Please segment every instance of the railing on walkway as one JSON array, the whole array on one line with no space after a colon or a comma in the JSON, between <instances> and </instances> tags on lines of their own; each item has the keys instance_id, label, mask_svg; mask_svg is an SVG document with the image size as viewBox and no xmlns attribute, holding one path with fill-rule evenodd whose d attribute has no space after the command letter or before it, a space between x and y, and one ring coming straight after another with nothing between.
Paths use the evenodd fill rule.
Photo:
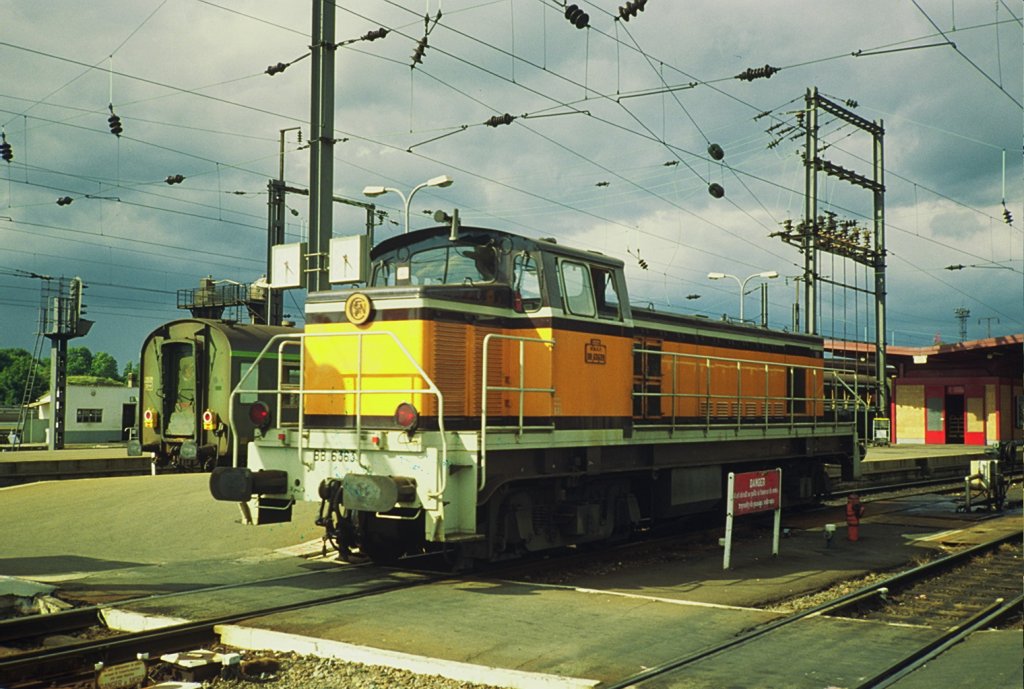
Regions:
<instances>
[{"instance_id":1,"label":"railing on walkway","mask_svg":"<svg viewBox=\"0 0 1024 689\"><path fill-rule=\"evenodd\" d=\"M820 366L804 365L671 352L656 349L634 348L634 354L660 358L657 375L636 376L637 389L633 391L634 409L642 410L635 422L636 427L699 430L733 428L737 430L831 426L842 426L835 412L827 419L824 411L836 411L834 400L828 396L833 386L824 385L830 373Z\"/></svg>"},{"instance_id":2,"label":"railing on walkway","mask_svg":"<svg viewBox=\"0 0 1024 689\"><path fill-rule=\"evenodd\" d=\"M483 345L481 395L481 424L478 481L478 490L483 490L486 483L487 437L489 432L514 433L521 436L525 431L554 430L554 424L526 426L524 412L526 395L542 393L554 396L555 388L527 387L525 383L527 365L524 348L527 343L533 343L546 345L545 349L548 353L547 370L551 370L550 350L555 346L555 340L549 339L514 336L492 333L484 336ZM488 385L487 375L489 370L490 346L493 341L507 341L518 342L518 385L512 386ZM488 426L488 396L490 392L507 393L515 393L517 400L517 426ZM535 367L543 366L545 362L531 362Z\"/></svg>"}]
</instances>

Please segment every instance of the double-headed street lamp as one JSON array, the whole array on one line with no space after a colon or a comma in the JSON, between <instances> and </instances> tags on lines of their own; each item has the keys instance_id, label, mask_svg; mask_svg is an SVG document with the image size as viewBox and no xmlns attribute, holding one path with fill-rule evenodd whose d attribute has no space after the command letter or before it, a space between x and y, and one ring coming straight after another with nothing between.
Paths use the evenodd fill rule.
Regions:
<instances>
[{"instance_id":1,"label":"double-headed street lamp","mask_svg":"<svg viewBox=\"0 0 1024 689\"><path fill-rule=\"evenodd\" d=\"M428 180L415 186L407 196L400 190L395 188L380 186L368 186L364 188L363 193L365 196L374 197L382 195L388 192L392 192L399 195L403 199L405 218L405 233L409 233L409 211L411 202L413 197L416 192L425 187L447 187L453 184L453 179L447 175L442 175Z\"/></svg>"},{"instance_id":2,"label":"double-headed street lamp","mask_svg":"<svg viewBox=\"0 0 1024 689\"><path fill-rule=\"evenodd\" d=\"M778 271L764 271L749 276L741 280L740 278L734 275L717 272L712 272L707 275L708 279L713 280L717 280L725 278L731 278L737 281L740 287L739 302L739 316L741 323L744 319L744 305L745 287L748 281L754 278L772 279L780 277Z\"/></svg>"}]
</instances>

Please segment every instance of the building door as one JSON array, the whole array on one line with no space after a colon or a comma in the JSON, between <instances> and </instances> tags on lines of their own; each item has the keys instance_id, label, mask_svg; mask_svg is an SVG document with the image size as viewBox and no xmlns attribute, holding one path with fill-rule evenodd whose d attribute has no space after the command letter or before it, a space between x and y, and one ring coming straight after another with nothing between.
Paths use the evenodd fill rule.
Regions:
<instances>
[{"instance_id":1,"label":"building door","mask_svg":"<svg viewBox=\"0 0 1024 689\"><path fill-rule=\"evenodd\" d=\"M962 394L946 394L945 399L946 425L945 434L945 442L948 444L963 444L965 441L965 404L964 395Z\"/></svg>"},{"instance_id":2,"label":"building door","mask_svg":"<svg viewBox=\"0 0 1024 689\"><path fill-rule=\"evenodd\" d=\"M121 439L126 441L131 440L136 428L136 403L128 403L122 405L122 419L121 426L122 430Z\"/></svg>"},{"instance_id":3,"label":"building door","mask_svg":"<svg viewBox=\"0 0 1024 689\"><path fill-rule=\"evenodd\" d=\"M925 444L946 444L945 411L945 386L925 386Z\"/></svg>"}]
</instances>

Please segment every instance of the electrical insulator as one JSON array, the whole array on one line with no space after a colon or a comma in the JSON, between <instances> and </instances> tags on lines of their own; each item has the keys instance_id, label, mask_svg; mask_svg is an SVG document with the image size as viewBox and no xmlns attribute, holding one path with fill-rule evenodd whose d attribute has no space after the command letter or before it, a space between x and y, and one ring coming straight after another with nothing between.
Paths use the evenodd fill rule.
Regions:
<instances>
[{"instance_id":1,"label":"electrical insulator","mask_svg":"<svg viewBox=\"0 0 1024 689\"><path fill-rule=\"evenodd\" d=\"M272 76L278 73L282 72L286 69L288 65L280 62L275 65L268 66L264 73Z\"/></svg>"},{"instance_id":2,"label":"electrical insulator","mask_svg":"<svg viewBox=\"0 0 1024 689\"><path fill-rule=\"evenodd\" d=\"M680 163L679 162L678 160L673 160L663 163L662 165L666 167L671 167L676 166Z\"/></svg>"},{"instance_id":3,"label":"electrical insulator","mask_svg":"<svg viewBox=\"0 0 1024 689\"><path fill-rule=\"evenodd\" d=\"M630 18L637 16L637 13L643 11L646 4L647 0L632 0L624 5L619 7L618 17L622 20L628 22Z\"/></svg>"},{"instance_id":4,"label":"electrical insulator","mask_svg":"<svg viewBox=\"0 0 1024 689\"><path fill-rule=\"evenodd\" d=\"M588 26L589 22L589 15L576 4L569 4L565 10L565 18L578 29L582 29Z\"/></svg>"},{"instance_id":5,"label":"electrical insulator","mask_svg":"<svg viewBox=\"0 0 1024 689\"><path fill-rule=\"evenodd\" d=\"M385 37L389 33L387 29L382 27L375 30L370 31L363 36L361 40L372 41Z\"/></svg>"},{"instance_id":6,"label":"electrical insulator","mask_svg":"<svg viewBox=\"0 0 1024 689\"><path fill-rule=\"evenodd\" d=\"M725 195L725 191L723 186L717 183L711 183L708 188L709 194L716 199L721 198Z\"/></svg>"},{"instance_id":7,"label":"electrical insulator","mask_svg":"<svg viewBox=\"0 0 1024 689\"><path fill-rule=\"evenodd\" d=\"M597 183L596 182L595 186L600 187L606 187L610 185L610 182L606 181L601 181Z\"/></svg>"},{"instance_id":8,"label":"electrical insulator","mask_svg":"<svg viewBox=\"0 0 1024 689\"><path fill-rule=\"evenodd\" d=\"M859 104L857 100L851 99L847 99L845 102L846 105L851 108L857 108Z\"/></svg>"},{"instance_id":9,"label":"electrical insulator","mask_svg":"<svg viewBox=\"0 0 1024 689\"><path fill-rule=\"evenodd\" d=\"M778 72L779 68L773 67L769 65L765 65L764 67L756 68L749 68L734 78L741 80L751 81L758 78L769 78L774 74Z\"/></svg>"},{"instance_id":10,"label":"electrical insulator","mask_svg":"<svg viewBox=\"0 0 1024 689\"><path fill-rule=\"evenodd\" d=\"M724 158L724 150L718 143L713 143L708 146L708 153L714 160L719 161Z\"/></svg>"},{"instance_id":11,"label":"electrical insulator","mask_svg":"<svg viewBox=\"0 0 1024 689\"><path fill-rule=\"evenodd\" d=\"M1009 209L1004 206L1003 212L1003 216L1004 222L1008 225L1012 225L1013 221L1013 216Z\"/></svg>"},{"instance_id":12,"label":"electrical insulator","mask_svg":"<svg viewBox=\"0 0 1024 689\"><path fill-rule=\"evenodd\" d=\"M6 162L10 163L13 158L12 147L6 140L5 133L0 140L0 157Z\"/></svg>"},{"instance_id":13,"label":"electrical insulator","mask_svg":"<svg viewBox=\"0 0 1024 689\"><path fill-rule=\"evenodd\" d=\"M489 118L484 124L491 127L497 127L501 125L510 125L515 118L515 117L508 113L501 115L496 115Z\"/></svg>"},{"instance_id":14,"label":"electrical insulator","mask_svg":"<svg viewBox=\"0 0 1024 689\"><path fill-rule=\"evenodd\" d=\"M416 64L421 64L425 51L428 46L427 40L427 36L424 36L418 43L412 56L413 66Z\"/></svg>"},{"instance_id":15,"label":"electrical insulator","mask_svg":"<svg viewBox=\"0 0 1024 689\"><path fill-rule=\"evenodd\" d=\"M111 115L108 119L108 123L111 133L119 137L122 134L123 130L119 116L113 113L111 109Z\"/></svg>"},{"instance_id":16,"label":"electrical insulator","mask_svg":"<svg viewBox=\"0 0 1024 689\"><path fill-rule=\"evenodd\" d=\"M165 181L168 185L179 184L183 182L185 178L182 174L177 174L175 175L171 175L166 178Z\"/></svg>"},{"instance_id":17,"label":"electrical insulator","mask_svg":"<svg viewBox=\"0 0 1024 689\"><path fill-rule=\"evenodd\" d=\"M646 261L645 259L641 258L638 257L638 263L639 267L643 270L647 270L649 269L649 265Z\"/></svg>"},{"instance_id":18,"label":"electrical insulator","mask_svg":"<svg viewBox=\"0 0 1024 689\"><path fill-rule=\"evenodd\" d=\"M57 199L57 205L62 206L68 205L72 203L73 199L69 196L65 196Z\"/></svg>"}]
</instances>

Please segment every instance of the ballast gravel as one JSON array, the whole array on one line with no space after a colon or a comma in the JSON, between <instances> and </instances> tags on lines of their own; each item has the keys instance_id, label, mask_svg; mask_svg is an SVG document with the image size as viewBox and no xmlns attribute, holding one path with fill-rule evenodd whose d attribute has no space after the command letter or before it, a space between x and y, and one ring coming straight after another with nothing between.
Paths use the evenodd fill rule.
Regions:
<instances>
[{"instance_id":1,"label":"ballast gravel","mask_svg":"<svg viewBox=\"0 0 1024 689\"><path fill-rule=\"evenodd\" d=\"M253 672L252 678L227 679L219 677L204 682L204 687L211 689L492 689L497 685L484 685L458 681L434 675L419 675L408 671L385 667L359 664L336 659L285 653L245 651L243 655L243 667ZM258 670L277 665L274 671L257 674ZM260 660L272 661L261 664Z\"/></svg>"}]
</instances>

